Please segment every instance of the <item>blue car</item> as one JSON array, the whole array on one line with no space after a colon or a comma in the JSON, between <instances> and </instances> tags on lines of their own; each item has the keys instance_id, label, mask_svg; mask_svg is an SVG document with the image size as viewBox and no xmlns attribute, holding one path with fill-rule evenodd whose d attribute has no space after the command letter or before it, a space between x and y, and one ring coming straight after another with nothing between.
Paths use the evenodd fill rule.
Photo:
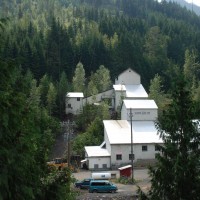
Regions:
<instances>
[{"instance_id":1,"label":"blue car","mask_svg":"<svg viewBox=\"0 0 200 200\"><path fill-rule=\"evenodd\" d=\"M94 180L90 178L86 179L83 179L85 180L75 182L75 187L82 189L88 189L90 184L91 180Z\"/></svg>"},{"instance_id":2,"label":"blue car","mask_svg":"<svg viewBox=\"0 0 200 200\"><path fill-rule=\"evenodd\" d=\"M91 180L90 183L89 187L89 191L90 193L97 192L109 192L114 193L118 190L117 186L113 184L107 180Z\"/></svg>"}]
</instances>

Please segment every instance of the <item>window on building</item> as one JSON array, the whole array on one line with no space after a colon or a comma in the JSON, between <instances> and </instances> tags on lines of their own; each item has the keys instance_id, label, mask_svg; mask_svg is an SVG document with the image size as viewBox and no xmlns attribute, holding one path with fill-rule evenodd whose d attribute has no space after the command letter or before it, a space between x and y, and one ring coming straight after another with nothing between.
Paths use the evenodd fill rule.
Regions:
<instances>
[{"instance_id":1,"label":"window on building","mask_svg":"<svg viewBox=\"0 0 200 200\"><path fill-rule=\"evenodd\" d=\"M107 168L107 164L103 164L102 166L105 170Z\"/></svg>"},{"instance_id":2,"label":"window on building","mask_svg":"<svg viewBox=\"0 0 200 200\"><path fill-rule=\"evenodd\" d=\"M116 160L122 160L122 155L120 154L116 154Z\"/></svg>"},{"instance_id":3,"label":"window on building","mask_svg":"<svg viewBox=\"0 0 200 200\"><path fill-rule=\"evenodd\" d=\"M142 151L148 151L148 149L146 145L143 145L142 147Z\"/></svg>"},{"instance_id":4,"label":"window on building","mask_svg":"<svg viewBox=\"0 0 200 200\"><path fill-rule=\"evenodd\" d=\"M129 154L129 160L132 160L133 157L133 161L135 159L134 154Z\"/></svg>"},{"instance_id":5,"label":"window on building","mask_svg":"<svg viewBox=\"0 0 200 200\"><path fill-rule=\"evenodd\" d=\"M71 108L71 104L68 104L68 108Z\"/></svg>"},{"instance_id":6,"label":"window on building","mask_svg":"<svg viewBox=\"0 0 200 200\"><path fill-rule=\"evenodd\" d=\"M94 164L94 169L98 169L99 167L99 165L98 164Z\"/></svg>"},{"instance_id":7,"label":"window on building","mask_svg":"<svg viewBox=\"0 0 200 200\"><path fill-rule=\"evenodd\" d=\"M79 98L78 96L77 101L80 101L80 97Z\"/></svg>"}]
</instances>

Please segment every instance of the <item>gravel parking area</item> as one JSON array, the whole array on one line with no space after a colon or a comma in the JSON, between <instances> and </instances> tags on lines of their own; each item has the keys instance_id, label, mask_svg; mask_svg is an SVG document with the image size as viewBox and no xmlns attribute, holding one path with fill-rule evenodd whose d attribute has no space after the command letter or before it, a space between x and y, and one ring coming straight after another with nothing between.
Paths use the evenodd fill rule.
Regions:
<instances>
[{"instance_id":1,"label":"gravel parking area","mask_svg":"<svg viewBox=\"0 0 200 200\"><path fill-rule=\"evenodd\" d=\"M118 191L117 192L113 194L109 193L89 193L88 190L78 189L76 187L77 192L81 194L75 199L80 200L119 200L134 200L138 199L136 191L137 191L137 185L141 187L141 189L145 192L147 192L150 187L150 179L148 175L148 170L146 169L137 169L135 170L134 171L134 177L136 181L136 184L129 184L125 185L125 184L116 183L116 179L110 180L118 187ZM91 173L93 172L87 171L79 171L81 172L73 173L74 177L78 180L84 180L82 179L87 178L91 177ZM116 174L117 179L119 176L119 172L117 171L107 171L113 174L117 173Z\"/></svg>"},{"instance_id":2,"label":"gravel parking area","mask_svg":"<svg viewBox=\"0 0 200 200\"><path fill-rule=\"evenodd\" d=\"M136 192L137 190L137 186L135 185L127 185L116 183L115 183L115 179L111 181L118 186L118 190L117 192L113 194L109 193L89 193L88 190L83 190L76 188L73 189L79 194L76 199L79 200L136 200L137 198ZM135 169L134 172L134 177L137 183L137 185L141 187L141 188L144 192L148 191L148 190L150 186L150 180L148 176L148 170L146 169ZM53 147L52 154L50 158L50 159L58 157L63 157L64 154L66 149L66 142L64 139L62 134L57 137L54 148ZM85 170L80 170L79 172L75 173L73 173L74 177L78 180L84 180L82 179L87 178L91 177L91 171ZM119 178L119 171L107 171L113 173L111 174L116 174L116 178Z\"/></svg>"},{"instance_id":3,"label":"gravel parking area","mask_svg":"<svg viewBox=\"0 0 200 200\"><path fill-rule=\"evenodd\" d=\"M106 193L96 193L98 194L90 193L84 193L86 194L82 194L75 199L78 200L138 200L137 196L133 195L135 194L119 193L112 194Z\"/></svg>"}]
</instances>

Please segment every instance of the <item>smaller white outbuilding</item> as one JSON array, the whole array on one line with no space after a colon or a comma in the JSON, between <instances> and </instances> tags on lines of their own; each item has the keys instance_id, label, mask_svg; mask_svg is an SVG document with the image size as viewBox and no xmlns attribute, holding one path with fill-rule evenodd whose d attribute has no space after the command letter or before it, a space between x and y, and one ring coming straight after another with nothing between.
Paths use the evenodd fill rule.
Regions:
<instances>
[{"instance_id":1,"label":"smaller white outbuilding","mask_svg":"<svg viewBox=\"0 0 200 200\"><path fill-rule=\"evenodd\" d=\"M74 115L78 114L83 107L83 100L84 96L82 92L69 92L68 94L67 92L66 99L66 114L74 114Z\"/></svg>"},{"instance_id":2,"label":"smaller white outbuilding","mask_svg":"<svg viewBox=\"0 0 200 200\"><path fill-rule=\"evenodd\" d=\"M93 170L104 169L109 169L111 167L110 164L110 156L111 156L108 150L104 147L105 143L104 141L101 146L85 146L85 157L87 161L86 163L89 169L95 169Z\"/></svg>"}]
</instances>

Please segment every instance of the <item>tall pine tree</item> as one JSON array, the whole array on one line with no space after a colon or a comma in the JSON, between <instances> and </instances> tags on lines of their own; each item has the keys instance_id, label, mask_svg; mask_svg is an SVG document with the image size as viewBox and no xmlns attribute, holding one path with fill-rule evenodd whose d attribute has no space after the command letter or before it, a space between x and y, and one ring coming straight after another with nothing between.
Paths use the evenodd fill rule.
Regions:
<instances>
[{"instance_id":1,"label":"tall pine tree","mask_svg":"<svg viewBox=\"0 0 200 200\"><path fill-rule=\"evenodd\" d=\"M190 91L184 76L182 72L177 76L177 80L174 82L173 89L172 98L172 102L169 107L165 112L157 124L158 131L164 142L164 146L159 146L160 150L160 154L157 155L157 164L155 168L150 168L150 176L152 177L151 181L152 185L148 195L148 199L165 200L169 200L174 199L178 200L182 199L187 200L195 200L200 199L200 170L199 166L200 160L200 153L199 149L200 141L199 124L197 120L193 120L194 114L194 106L191 97Z\"/></svg>"}]
</instances>

